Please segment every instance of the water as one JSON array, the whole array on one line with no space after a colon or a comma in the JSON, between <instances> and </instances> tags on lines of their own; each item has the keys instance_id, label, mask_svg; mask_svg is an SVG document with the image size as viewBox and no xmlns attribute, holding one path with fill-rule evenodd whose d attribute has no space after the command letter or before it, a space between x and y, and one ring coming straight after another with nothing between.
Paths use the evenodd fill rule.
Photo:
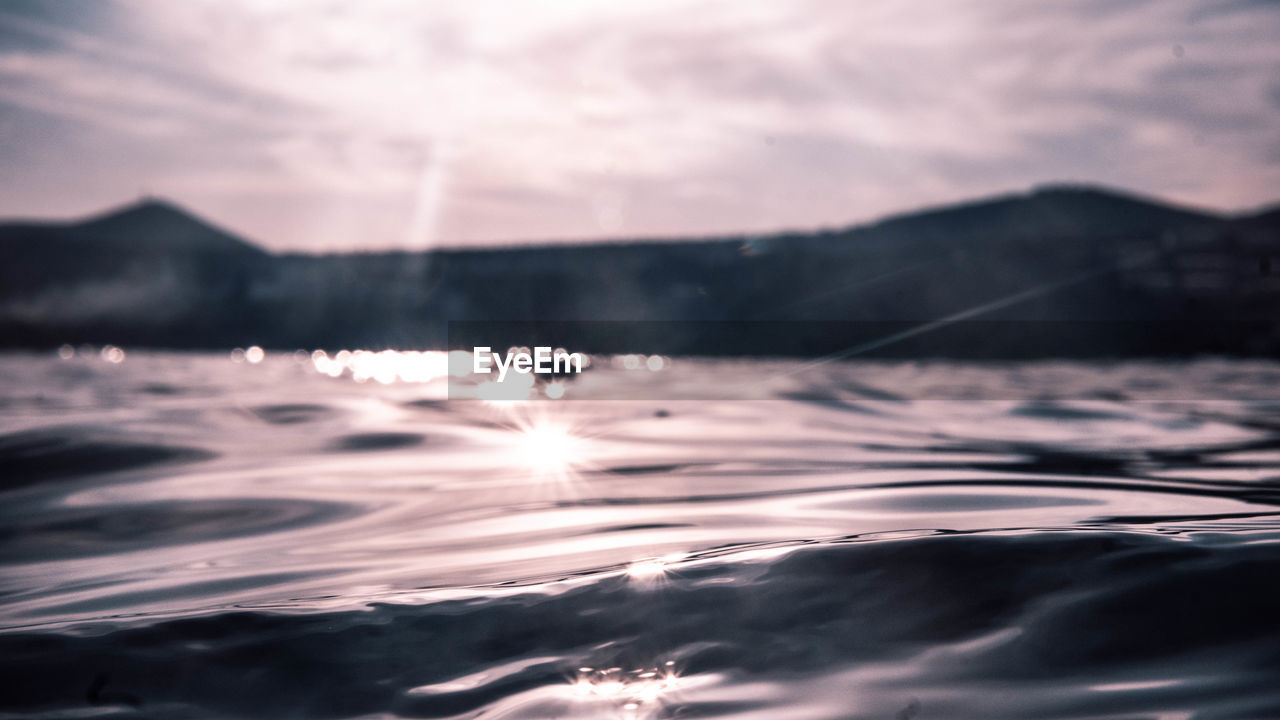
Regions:
<instances>
[{"instance_id":1,"label":"water","mask_svg":"<svg viewBox=\"0 0 1280 720\"><path fill-rule=\"evenodd\" d=\"M271 355L258 365L210 356L128 353L122 362L26 355L0 357L0 711L23 717L832 718L1277 718L1280 708L1280 364L1219 360L1173 363L970 365L940 363L834 364L788 375L786 362L677 360L647 379L642 399L493 404L442 399L441 382L381 384L319 374L306 358ZM578 382L605 383L625 372L602 363Z\"/></svg>"}]
</instances>

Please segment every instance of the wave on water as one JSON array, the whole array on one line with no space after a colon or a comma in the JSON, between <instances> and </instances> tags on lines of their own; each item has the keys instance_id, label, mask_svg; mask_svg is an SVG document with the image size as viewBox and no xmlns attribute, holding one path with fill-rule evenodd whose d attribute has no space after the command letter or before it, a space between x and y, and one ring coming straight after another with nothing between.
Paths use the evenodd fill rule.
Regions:
<instances>
[{"instance_id":1,"label":"wave on water","mask_svg":"<svg viewBox=\"0 0 1280 720\"><path fill-rule=\"evenodd\" d=\"M1280 365L1237 361L988 364L838 363L788 375L773 361L668 361L650 398L506 404L444 400L439 385L332 378L287 355L246 366L215 356L131 353L123 363L10 355L0 361L0 717L626 718L847 719L1008 718L1275 718L1280 706ZM724 400L697 399L719 383ZM726 399L745 386L750 399Z\"/></svg>"}]
</instances>

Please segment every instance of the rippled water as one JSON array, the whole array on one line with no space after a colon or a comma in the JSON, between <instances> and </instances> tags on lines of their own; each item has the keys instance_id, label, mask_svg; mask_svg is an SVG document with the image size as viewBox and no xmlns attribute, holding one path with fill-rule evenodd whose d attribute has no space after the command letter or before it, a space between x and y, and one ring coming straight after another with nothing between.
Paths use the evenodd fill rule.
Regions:
<instances>
[{"instance_id":1,"label":"rippled water","mask_svg":"<svg viewBox=\"0 0 1280 720\"><path fill-rule=\"evenodd\" d=\"M647 382L646 399L492 404L444 399L439 383L357 383L280 355L249 365L218 356L129 353L125 362L18 355L0 357L0 712L41 717L813 718L1280 718L1280 365L1254 362L981 365L836 363L787 375L785 363L677 361ZM606 382L621 371L603 364L578 382Z\"/></svg>"}]
</instances>

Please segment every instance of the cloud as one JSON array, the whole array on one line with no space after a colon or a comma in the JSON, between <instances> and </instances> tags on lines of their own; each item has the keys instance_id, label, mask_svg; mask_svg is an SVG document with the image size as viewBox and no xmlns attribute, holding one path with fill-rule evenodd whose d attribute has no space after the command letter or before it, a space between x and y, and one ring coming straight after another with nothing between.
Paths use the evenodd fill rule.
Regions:
<instances>
[{"instance_id":1,"label":"cloud","mask_svg":"<svg viewBox=\"0 0 1280 720\"><path fill-rule=\"evenodd\" d=\"M1276 88L1280 11L1274 3L961 0L923 4L832 0L608 3L579 0L526 4L486 0L458 3L376 0L360 4L290 0L113 0L84 13L61 12L58 3L21 2L0 8L0 128L22 149L11 153L27 182L8 181L0 212L61 214L128 198L139 186L174 197L276 248L317 249L717 233L845 224L915 207L1058 180L1109 182L1191 203L1234 209L1270 201L1280 182Z\"/></svg>"}]
</instances>

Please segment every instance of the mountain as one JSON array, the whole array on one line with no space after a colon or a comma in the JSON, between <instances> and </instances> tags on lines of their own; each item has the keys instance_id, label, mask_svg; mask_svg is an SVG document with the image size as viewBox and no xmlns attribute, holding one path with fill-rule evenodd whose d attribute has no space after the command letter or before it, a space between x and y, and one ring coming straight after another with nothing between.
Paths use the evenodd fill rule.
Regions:
<instances>
[{"instance_id":1,"label":"mountain","mask_svg":"<svg viewBox=\"0 0 1280 720\"><path fill-rule=\"evenodd\" d=\"M259 248L216 227L167 202L150 199L77 222L13 222L0 224L0 262L6 270L2 289L8 291L34 270L39 274L36 284L94 277L112 277L128 266L173 262L208 262L224 264L232 260L244 262L266 258L266 253Z\"/></svg>"},{"instance_id":2,"label":"mountain","mask_svg":"<svg viewBox=\"0 0 1280 720\"><path fill-rule=\"evenodd\" d=\"M154 337L158 344L165 344L163 330L202 314L209 303L236 302L270 261L269 253L166 202L150 199L102 215L75 222L15 222L0 224L0 317L10 325L33 333L58 328L74 337L97 325L130 327L127 337ZM11 333L4 338L13 344Z\"/></svg>"},{"instance_id":3,"label":"mountain","mask_svg":"<svg viewBox=\"0 0 1280 720\"><path fill-rule=\"evenodd\" d=\"M93 238L96 243L115 245L116 249L170 254L191 253L213 256L223 254L248 254L260 256L264 254L259 248L169 202L157 199L146 199L111 212L76 223L69 228L75 234Z\"/></svg>"},{"instance_id":4,"label":"mountain","mask_svg":"<svg viewBox=\"0 0 1280 720\"><path fill-rule=\"evenodd\" d=\"M1212 213L1175 207L1150 199L1120 191L1085 186L1049 185L1028 193L975 201L890 218L853 231L854 237L875 237L883 241L915 239L954 243L1040 237L1066 239L1135 235L1223 220L1222 216Z\"/></svg>"},{"instance_id":5,"label":"mountain","mask_svg":"<svg viewBox=\"0 0 1280 720\"><path fill-rule=\"evenodd\" d=\"M717 354L813 354L833 352L942 319L962 320L877 353L986 356L1181 354L1200 352L1272 354L1280 350L1280 211L1233 217L1184 208L1119 191L1083 186L1049 186L1030 192L929 209L841 230L685 241L326 255L272 255L167 203L151 200L77 223L12 223L0 225L0 336L7 346L44 346L65 342L105 342L166 347L222 347L252 344L280 347L422 347L529 344L537 333L582 350Z\"/></svg>"}]
</instances>

